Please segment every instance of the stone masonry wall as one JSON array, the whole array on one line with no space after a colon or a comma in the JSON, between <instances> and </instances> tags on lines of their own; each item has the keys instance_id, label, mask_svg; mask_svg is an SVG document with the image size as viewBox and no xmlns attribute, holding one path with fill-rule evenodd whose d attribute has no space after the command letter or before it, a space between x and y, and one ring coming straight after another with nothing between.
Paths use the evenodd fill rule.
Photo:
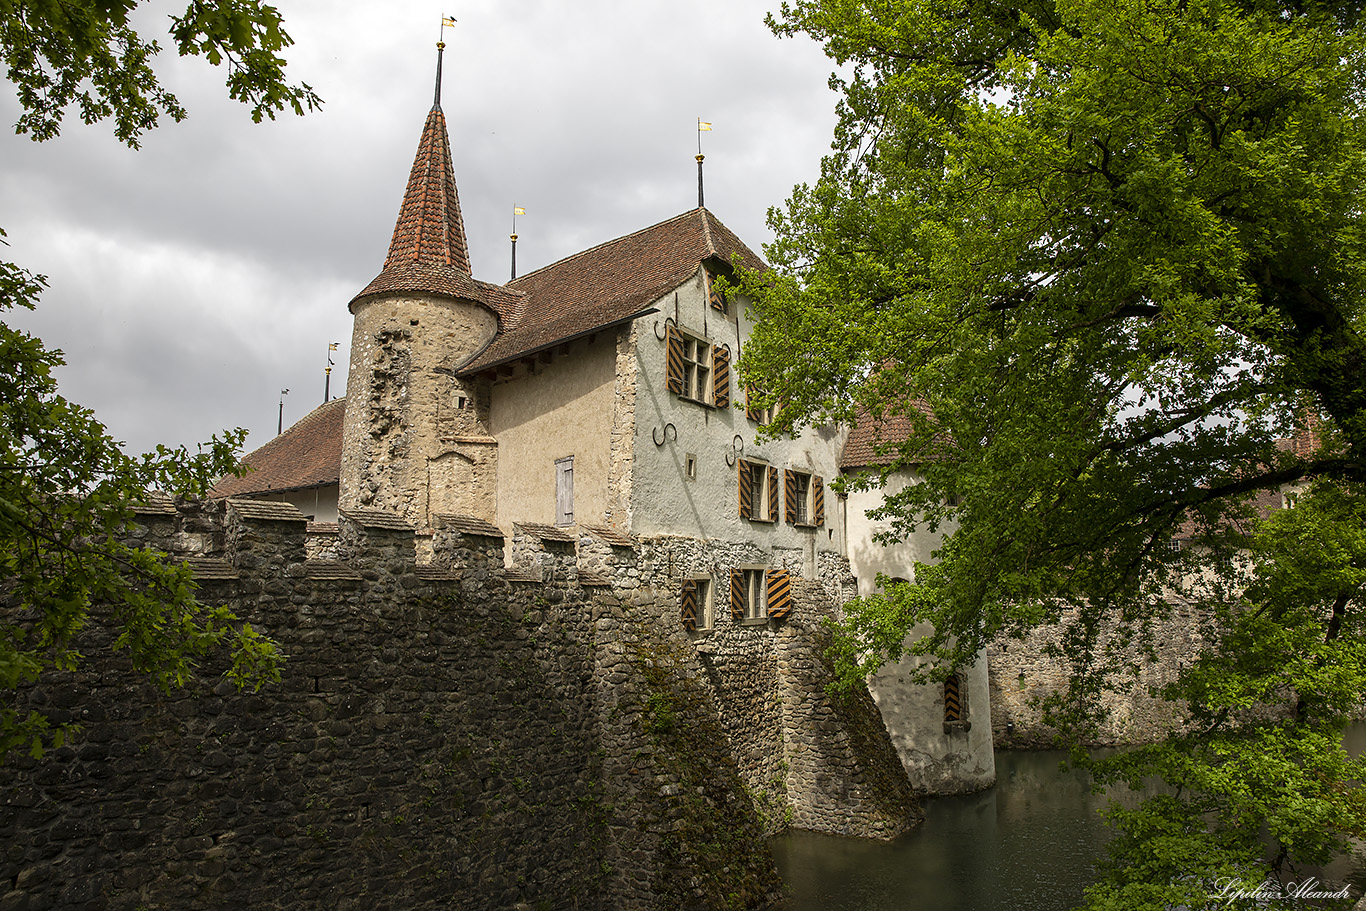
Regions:
<instances>
[{"instance_id":1,"label":"stone masonry wall","mask_svg":"<svg viewBox=\"0 0 1366 911\"><path fill-rule=\"evenodd\" d=\"M637 568L639 584L632 601L657 613L657 628L671 633L688 659L689 674L706 683L717 716L742 780L772 832L789 825L834 834L891 839L919 820L920 810L876 708L866 691L848 699L833 699L824 688L834 675L824 656L828 635L820 623L835 614L837 604L820 582L801 580L803 557L799 550L769 556L753 544L707 541L675 536L652 536L639 540ZM793 578L793 612L787 620L733 621L727 605L729 570L735 566L760 564L779 559ZM715 620L712 628L690 633L683 628L678 607L682 579L710 575L716 601Z\"/></svg>"},{"instance_id":2,"label":"stone masonry wall","mask_svg":"<svg viewBox=\"0 0 1366 911\"><path fill-rule=\"evenodd\" d=\"M1105 696L1107 720L1091 743L1097 746L1155 742L1184 723L1184 708L1153 695L1151 690L1171 681L1183 662L1190 661L1203 645L1201 619L1190 606L1176 603L1171 617L1155 628L1156 660L1150 660L1135 648L1131 650L1132 676L1114 681L1119 687ZM1056 745L1057 732L1042 722L1042 703L1047 697L1065 692L1069 667L1066 660L1049 654L1049 646L1059 641L1058 627L1036 629L1027 639L1000 639L987 648L993 740L998 748L1049 748Z\"/></svg>"},{"instance_id":3,"label":"stone masonry wall","mask_svg":"<svg viewBox=\"0 0 1366 911\"><path fill-rule=\"evenodd\" d=\"M413 531L389 513L345 510L325 560L307 560L305 521L287 504L231 501L227 504L148 509L142 543L193 557L204 603L225 605L277 640L288 657L282 682L257 694L239 693L210 665L185 691L159 693L93 633L80 646L89 659L77 673L52 676L21 694L20 703L84 725L75 742L38 760L20 758L0 771L0 909L63 908L547 908L552 909L759 908L776 901L782 888L763 836L791 821L818 830L886 837L906 829L917 811L871 702L833 703L825 697L816 619L834 608L815 584L801 592L792 621L716 631L703 643L680 628L674 579L658 543L630 547L583 533L594 569L579 580L556 541L537 563L547 571L539 582L503 570L503 540L476 521L437 517L430 564L415 563ZM762 686L741 682L759 667Z\"/></svg>"},{"instance_id":4,"label":"stone masonry wall","mask_svg":"<svg viewBox=\"0 0 1366 911\"><path fill-rule=\"evenodd\" d=\"M210 667L187 690L164 694L149 686L94 635L80 644L90 658L78 673L50 677L23 694L23 702L85 727L75 742L36 761L22 757L0 773L4 795L0 813L0 908L37 910L51 908L653 908L661 856L647 842L669 831L671 795L607 778L622 774L606 747L644 737L637 715L618 709L613 680L636 677L612 631L624 608L611 592L561 584L517 585L502 580L501 542L439 528L436 551L464 556L420 568L413 561L413 532L368 517L342 519L335 561L304 561L305 524L276 503L248 518L230 506L152 515L143 540L166 549L192 538L200 561L201 595L207 603L224 603L278 640L288 657L282 683L257 694L239 694ZM777 893L777 877L767 850L754 850L722 867L700 867L676 892L677 906L718 907L689 897L744 892L752 908ZM702 798L724 807L715 819L737 833L761 831L747 800L719 773L702 785Z\"/></svg>"}]
</instances>

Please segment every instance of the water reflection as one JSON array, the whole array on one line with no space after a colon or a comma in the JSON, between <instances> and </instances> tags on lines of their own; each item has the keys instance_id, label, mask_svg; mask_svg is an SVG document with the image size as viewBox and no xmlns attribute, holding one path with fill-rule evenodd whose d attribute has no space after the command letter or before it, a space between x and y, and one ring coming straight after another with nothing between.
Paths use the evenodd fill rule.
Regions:
<instances>
[{"instance_id":1,"label":"water reflection","mask_svg":"<svg viewBox=\"0 0 1366 911\"><path fill-rule=\"evenodd\" d=\"M780 871L791 890L790 911L1054 911L1075 907L1093 878L1092 867L1109 833L1097 811L1106 804L1106 796L1091 794L1086 775L1078 770L1059 772L1062 752L997 752L998 786L980 794L936 799L927 804L925 824L895 842L882 843L797 832L773 840Z\"/></svg>"},{"instance_id":2,"label":"water reflection","mask_svg":"<svg viewBox=\"0 0 1366 911\"><path fill-rule=\"evenodd\" d=\"M1099 813L1111 799L1132 805L1137 796L1123 789L1100 795L1090 793L1087 776L1079 770L1059 771L1062 752L1001 751L996 753L997 787L975 795L935 799L927 803L925 823L899 840L884 843L797 832L773 840L778 867L790 890L789 911L1066 911L1081 904L1085 888L1094 881L1093 866L1110 834ZM1323 871L1306 871L1326 880L1346 880L1359 887L1366 884L1360 861L1344 858ZM1366 747L1366 723L1350 725L1343 740L1350 754L1359 755Z\"/></svg>"}]
</instances>

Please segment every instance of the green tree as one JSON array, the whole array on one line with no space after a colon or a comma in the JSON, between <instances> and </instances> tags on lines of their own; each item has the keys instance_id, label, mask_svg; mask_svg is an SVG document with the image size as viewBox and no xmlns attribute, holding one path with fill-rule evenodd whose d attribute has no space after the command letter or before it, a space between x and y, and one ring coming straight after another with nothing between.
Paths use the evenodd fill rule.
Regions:
<instances>
[{"instance_id":1,"label":"green tree","mask_svg":"<svg viewBox=\"0 0 1366 911\"><path fill-rule=\"evenodd\" d=\"M772 432L802 421L906 419L913 432L884 446L885 472L914 467L924 480L886 499L893 535L953 521L934 566L917 566L915 583L851 606L836 655L848 682L901 653L908 629L926 619L935 629L912 650L939 658L939 671L966 663L991 640L1057 624L1070 686L1050 707L1050 719L1075 743L1099 723L1104 691L1131 684L1132 657L1177 594L1244 606L1254 491L1318 481L1349 498L1366 478L1366 340L1361 336L1366 255L1359 187L1363 164L1363 32L1359 4L1256 0L1065 0L1004 5L987 0L804 0L784 7L771 26L781 35L810 34L843 68L833 81L842 94L834 142L816 185L798 187L783 210L771 212L773 275L749 282L760 325L743 353L742 370L786 405ZM1328 742L1344 717L1309 672L1295 679L1300 708L1270 737L1249 733L1250 715L1213 710L1201 749L1182 741L1208 772L1226 747L1254 774L1289 769L1310 730ZM1221 868L1213 848L1234 828L1285 810L1294 795L1279 791L1229 824L1194 810L1180 821L1212 853L1186 852L1183 868L1157 870L1147 908L1191 899L1192 883L1213 889ZM1231 614L1178 686L1252 656ZM1326 644L1362 606L1359 586L1332 612L1298 612L1299 633ZM1326 779L1354 811L1318 833L1331 842L1361 823L1361 802L1340 768ZM1286 864L1321 854L1322 841L1271 828ZM1277 446L1320 414L1323 445L1299 452ZM1325 509L1318 521L1328 539L1347 534L1343 513ZM1161 855L1163 829L1137 827L1150 858ZM1194 540L1175 558L1176 537ZM1259 563L1281 559L1265 545ZM1290 612L1293 590L1276 594Z\"/></svg>"},{"instance_id":2,"label":"green tree","mask_svg":"<svg viewBox=\"0 0 1366 911\"><path fill-rule=\"evenodd\" d=\"M83 635L101 629L114 648L126 651L134 667L164 687L183 685L206 654L225 650L232 660L227 676L242 687L279 679L280 656L274 644L225 609L199 604L190 569L130 543L134 504L152 488L190 497L204 496L214 479L234 470L244 431L238 430L216 437L196 453L163 447L137 458L126 455L91 413L61 397L52 374L62 357L35 338L0 322L0 694L0 762L18 748L36 755L63 742L73 729L23 705L21 692L53 672L74 670L84 656L78 650ZM74 104L86 124L112 117L116 137L133 148L164 113L178 121L187 115L174 96L159 84L148 63L160 48L129 23L141 0L98 2L87 0L0 0L0 53L23 110L15 131L41 141L57 137L65 111ZM256 0L196 0L171 21L170 33L180 54L202 55L213 65L227 63L229 96L248 104L256 122L289 108L299 115L322 103L309 86L285 83L280 50L292 44L275 9ZM0 311L34 306L47 279L0 261Z\"/></svg>"},{"instance_id":3,"label":"green tree","mask_svg":"<svg viewBox=\"0 0 1366 911\"><path fill-rule=\"evenodd\" d=\"M179 122L187 113L172 93L160 85L149 63L161 49L157 41L144 38L130 23L130 17L144 2L137 0L0 0L0 53L23 110L15 131L41 141L57 136L65 111L74 103L87 124L112 117L117 138L135 149L142 134L156 127L162 113ZM255 122L289 108L298 115L321 106L321 100L307 84L291 85L284 80L285 61L278 53L292 44L276 8L256 0L193 0L180 16L172 16L169 32L179 54L203 56L213 66L227 64L229 97L250 105Z\"/></svg>"}]
</instances>

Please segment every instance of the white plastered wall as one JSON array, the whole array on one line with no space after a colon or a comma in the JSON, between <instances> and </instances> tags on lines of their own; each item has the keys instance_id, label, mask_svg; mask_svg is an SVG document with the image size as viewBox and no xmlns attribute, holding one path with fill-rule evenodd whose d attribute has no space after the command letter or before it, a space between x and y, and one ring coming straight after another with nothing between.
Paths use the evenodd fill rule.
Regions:
<instances>
[{"instance_id":1,"label":"white plastered wall","mask_svg":"<svg viewBox=\"0 0 1366 911\"><path fill-rule=\"evenodd\" d=\"M945 725L944 691L942 685L911 683L910 675L925 660L907 655L898 663L882 667L869 681L869 687L913 786L920 792L932 794L960 793L990 787L995 781L987 658L983 656L969 668L957 671L966 696L966 718L971 727ZM882 504L884 497L919 481L915 474L905 470L890 477L884 488L849 493L848 502L849 558L862 597L877 591L877 575L913 581L915 563L932 563L944 530L934 533L923 527L889 546L877 542L873 536L889 526L866 515ZM907 645L929 632L926 625L913 630Z\"/></svg>"},{"instance_id":2,"label":"white plastered wall","mask_svg":"<svg viewBox=\"0 0 1366 911\"><path fill-rule=\"evenodd\" d=\"M837 457L844 433L836 428L807 429L798 438L756 442L758 425L745 417L743 385L735 366L751 329L742 302L732 301L727 314L710 307L702 268L695 276L656 303L659 311L636 321L637 365L634 453L632 476L632 531L638 534L676 534L705 539L754 543L768 550L782 549L803 552L807 575L814 577L815 554L822 552L842 553L844 544L842 509L829 484L837 472ZM822 477L825 483L825 526L810 528L787 525L781 514L773 524L741 519L738 509L738 458L769 463L780 470L795 469ZM684 332L730 348L731 356L730 406L723 409L684 399L666 389L665 320L673 320ZM696 478L689 479L686 469L688 454L696 457Z\"/></svg>"},{"instance_id":3,"label":"white plastered wall","mask_svg":"<svg viewBox=\"0 0 1366 911\"><path fill-rule=\"evenodd\" d=\"M556 461L573 456L574 519L577 524L606 525L610 441L615 401L616 332L612 330L560 346L546 364L541 357L531 370L521 365L512 378L495 382L491 389L490 430L498 441L497 524L509 533L514 522L555 523Z\"/></svg>"}]
</instances>

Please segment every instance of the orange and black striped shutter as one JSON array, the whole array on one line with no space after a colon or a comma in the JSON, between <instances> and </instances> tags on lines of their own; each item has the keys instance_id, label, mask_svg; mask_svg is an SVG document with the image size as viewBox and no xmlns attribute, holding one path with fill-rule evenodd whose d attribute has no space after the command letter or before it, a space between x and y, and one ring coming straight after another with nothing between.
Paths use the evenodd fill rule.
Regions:
<instances>
[{"instance_id":1,"label":"orange and black striped shutter","mask_svg":"<svg viewBox=\"0 0 1366 911\"><path fill-rule=\"evenodd\" d=\"M698 596L696 580L683 580L680 597L680 612L682 623L685 629L692 631L697 628L698 604Z\"/></svg>"},{"instance_id":2,"label":"orange and black striped shutter","mask_svg":"<svg viewBox=\"0 0 1366 911\"><path fill-rule=\"evenodd\" d=\"M825 523L825 513L824 490L823 479L819 476L814 476L812 480L813 488L813 521L816 526L823 526Z\"/></svg>"},{"instance_id":3,"label":"orange and black striped shutter","mask_svg":"<svg viewBox=\"0 0 1366 911\"><path fill-rule=\"evenodd\" d=\"M738 621L744 619L745 615L746 591L744 571L740 569L732 569L730 579L730 607L732 619Z\"/></svg>"},{"instance_id":4,"label":"orange and black striped shutter","mask_svg":"<svg viewBox=\"0 0 1366 911\"><path fill-rule=\"evenodd\" d=\"M746 386L745 394L746 396L746 417L752 421L758 422L760 418L759 412L755 404L756 392L752 386Z\"/></svg>"},{"instance_id":5,"label":"orange and black striped shutter","mask_svg":"<svg viewBox=\"0 0 1366 911\"><path fill-rule=\"evenodd\" d=\"M795 524L798 512L797 491L795 472L788 469L783 471L784 479L784 497L785 519L787 524Z\"/></svg>"},{"instance_id":6,"label":"orange and black striped shutter","mask_svg":"<svg viewBox=\"0 0 1366 911\"><path fill-rule=\"evenodd\" d=\"M783 569L772 568L767 571L767 595L768 617L775 619L787 619L790 615L792 608L792 593L790 576L787 570Z\"/></svg>"},{"instance_id":7,"label":"orange and black striped shutter","mask_svg":"<svg viewBox=\"0 0 1366 911\"><path fill-rule=\"evenodd\" d=\"M725 312L726 308L726 299L715 286L715 277L708 271L707 278L710 305L713 309Z\"/></svg>"},{"instance_id":8,"label":"orange and black striped shutter","mask_svg":"<svg viewBox=\"0 0 1366 911\"><path fill-rule=\"evenodd\" d=\"M779 498L778 483L778 468L769 465L768 470L768 520L776 522L778 519Z\"/></svg>"},{"instance_id":9,"label":"orange and black striped shutter","mask_svg":"<svg viewBox=\"0 0 1366 911\"><path fill-rule=\"evenodd\" d=\"M957 722L962 720L962 716L959 679L955 673L945 678L944 687L944 722Z\"/></svg>"},{"instance_id":10,"label":"orange and black striped shutter","mask_svg":"<svg viewBox=\"0 0 1366 911\"><path fill-rule=\"evenodd\" d=\"M730 401L730 352L726 349L717 345L713 350L713 403L716 407L723 408L729 407Z\"/></svg>"},{"instance_id":11,"label":"orange and black striped shutter","mask_svg":"<svg viewBox=\"0 0 1366 911\"><path fill-rule=\"evenodd\" d=\"M676 394L682 394L684 390L683 372L684 342L682 334L674 326L670 325L666 327L666 384L668 392Z\"/></svg>"},{"instance_id":12,"label":"orange and black striped shutter","mask_svg":"<svg viewBox=\"0 0 1366 911\"><path fill-rule=\"evenodd\" d=\"M750 463L744 460L737 460L738 470L737 474L739 486L739 517L744 518L749 518L753 515L752 492L750 481Z\"/></svg>"}]
</instances>

